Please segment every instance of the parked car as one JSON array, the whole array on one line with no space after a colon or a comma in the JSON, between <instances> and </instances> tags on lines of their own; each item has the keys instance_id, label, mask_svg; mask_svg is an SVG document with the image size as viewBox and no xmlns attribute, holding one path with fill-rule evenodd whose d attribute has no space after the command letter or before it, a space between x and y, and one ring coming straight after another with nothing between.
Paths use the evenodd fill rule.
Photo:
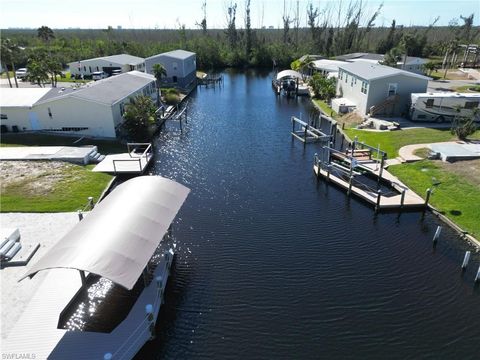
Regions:
<instances>
[{"instance_id":1,"label":"parked car","mask_svg":"<svg viewBox=\"0 0 480 360\"><path fill-rule=\"evenodd\" d=\"M22 79L23 80L28 74L28 73L26 68L20 68L15 71L15 75L18 79Z\"/></svg>"},{"instance_id":2,"label":"parked car","mask_svg":"<svg viewBox=\"0 0 480 360\"><path fill-rule=\"evenodd\" d=\"M96 80L100 80L108 77L108 74L103 71L99 71L97 72L93 72L92 75L92 79L96 81Z\"/></svg>"}]
</instances>

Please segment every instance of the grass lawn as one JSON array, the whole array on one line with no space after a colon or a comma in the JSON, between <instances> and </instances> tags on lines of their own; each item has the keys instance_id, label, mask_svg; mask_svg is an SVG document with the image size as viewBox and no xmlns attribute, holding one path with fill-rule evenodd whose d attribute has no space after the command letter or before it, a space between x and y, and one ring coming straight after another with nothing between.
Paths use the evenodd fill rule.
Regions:
<instances>
[{"instance_id":1,"label":"grass lawn","mask_svg":"<svg viewBox=\"0 0 480 360\"><path fill-rule=\"evenodd\" d=\"M79 142L73 143L82 136L71 137L51 135L47 134L21 133L6 133L1 136L0 146L73 146L92 145L96 145L100 153L104 154L121 153L126 152L126 145L114 140L102 140L86 138Z\"/></svg>"},{"instance_id":2,"label":"grass lawn","mask_svg":"<svg viewBox=\"0 0 480 360\"><path fill-rule=\"evenodd\" d=\"M352 140L357 136L359 141L365 142L367 144L374 147L380 146L380 150L387 152L388 158L394 158L398 156L398 150L405 145L416 144L439 142L455 140L457 138L450 133L450 129L440 129L416 128L414 129L406 129L397 131L381 132L369 131L354 129L346 129L344 130ZM474 139L480 139L480 130L478 130L469 138Z\"/></svg>"},{"instance_id":3,"label":"grass lawn","mask_svg":"<svg viewBox=\"0 0 480 360\"><path fill-rule=\"evenodd\" d=\"M318 99L313 99L314 103L318 106L319 106L322 111L328 116L330 116L335 119L339 116L338 115L325 101Z\"/></svg>"},{"instance_id":4,"label":"grass lawn","mask_svg":"<svg viewBox=\"0 0 480 360\"><path fill-rule=\"evenodd\" d=\"M457 69L448 69L447 72L447 76L446 74L445 80L468 80L468 75L462 72L461 72ZM427 76L429 76L435 79L435 80L444 79L445 70L440 69L432 72Z\"/></svg>"},{"instance_id":5,"label":"grass lawn","mask_svg":"<svg viewBox=\"0 0 480 360\"><path fill-rule=\"evenodd\" d=\"M75 211L84 208L88 201L88 197L92 196L96 202L113 176L101 173L95 173L91 171L92 166L81 166L65 163L64 165L38 172L33 175L27 176L23 176L8 182L2 179L1 208L1 212L60 212ZM32 162L32 174L35 166L35 162Z\"/></svg>"},{"instance_id":6,"label":"grass lawn","mask_svg":"<svg viewBox=\"0 0 480 360\"><path fill-rule=\"evenodd\" d=\"M468 86L464 86L458 87L454 89L456 92L467 93L469 92L476 93L480 92L480 85L466 85Z\"/></svg>"},{"instance_id":7,"label":"grass lawn","mask_svg":"<svg viewBox=\"0 0 480 360\"><path fill-rule=\"evenodd\" d=\"M430 198L430 203L442 213L459 225L462 228L478 238L480 235L480 185L476 184L463 176L459 176L455 173L444 168L439 161L424 160L419 162L390 166L387 170L398 177L418 194L425 198L426 188L435 188ZM432 186L435 179L441 183L437 186Z\"/></svg>"}]
</instances>

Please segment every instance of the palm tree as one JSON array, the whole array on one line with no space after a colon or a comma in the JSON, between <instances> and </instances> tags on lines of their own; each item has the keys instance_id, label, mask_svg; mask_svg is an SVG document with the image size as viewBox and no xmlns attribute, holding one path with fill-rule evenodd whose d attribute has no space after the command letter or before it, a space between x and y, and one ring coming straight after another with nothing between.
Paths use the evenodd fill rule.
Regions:
<instances>
[{"instance_id":1,"label":"palm tree","mask_svg":"<svg viewBox=\"0 0 480 360\"><path fill-rule=\"evenodd\" d=\"M124 121L123 125L129 137L134 140L143 141L147 140L149 137L150 126L154 124L156 108L152 100L149 96L139 95L132 99L130 103L126 105L124 116L123 114Z\"/></svg>"},{"instance_id":2,"label":"palm tree","mask_svg":"<svg viewBox=\"0 0 480 360\"><path fill-rule=\"evenodd\" d=\"M401 46L404 51L404 57L402 67L402 69L404 69L406 65L408 54L411 53L412 48L415 47L416 43L416 37L411 34L407 33L405 34L404 34L401 40Z\"/></svg>"},{"instance_id":3,"label":"palm tree","mask_svg":"<svg viewBox=\"0 0 480 360\"><path fill-rule=\"evenodd\" d=\"M154 75L156 79L157 91L157 107L161 106L160 105L160 83L162 78L167 75L167 73L165 68L162 64L156 63L158 64L154 64L152 68Z\"/></svg>"},{"instance_id":4,"label":"palm tree","mask_svg":"<svg viewBox=\"0 0 480 360\"><path fill-rule=\"evenodd\" d=\"M41 27L37 29L37 36L42 40L48 43L50 40L55 38L55 35L52 29L46 26L41 26Z\"/></svg>"},{"instance_id":5,"label":"palm tree","mask_svg":"<svg viewBox=\"0 0 480 360\"><path fill-rule=\"evenodd\" d=\"M15 69L14 60L19 50L18 46L14 42L7 38L4 38L1 43L1 52L2 62L5 66L7 77L10 87L12 87L12 85L9 74L7 65L10 65L14 75L14 79L16 87L18 88L18 83L17 79L15 75Z\"/></svg>"}]
</instances>

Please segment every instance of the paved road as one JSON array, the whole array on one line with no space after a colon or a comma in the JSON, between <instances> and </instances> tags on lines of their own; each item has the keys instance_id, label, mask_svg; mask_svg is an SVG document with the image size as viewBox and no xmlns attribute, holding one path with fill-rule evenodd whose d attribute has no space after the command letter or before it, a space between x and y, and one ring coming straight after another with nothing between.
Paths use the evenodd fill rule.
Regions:
<instances>
[{"instance_id":1,"label":"paved road","mask_svg":"<svg viewBox=\"0 0 480 360\"><path fill-rule=\"evenodd\" d=\"M452 88L469 85L480 85L480 81L478 80L433 80L428 82L428 91L430 92L449 91L453 91Z\"/></svg>"}]
</instances>

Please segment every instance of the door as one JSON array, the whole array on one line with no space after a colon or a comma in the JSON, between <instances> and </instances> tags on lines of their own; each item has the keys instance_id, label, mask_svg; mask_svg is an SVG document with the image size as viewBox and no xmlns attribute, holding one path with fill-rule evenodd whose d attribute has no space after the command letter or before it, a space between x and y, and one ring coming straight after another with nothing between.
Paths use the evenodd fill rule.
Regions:
<instances>
[{"instance_id":1,"label":"door","mask_svg":"<svg viewBox=\"0 0 480 360\"><path fill-rule=\"evenodd\" d=\"M39 120L37 114L34 112L29 112L29 118L30 122L31 130L41 130L41 128Z\"/></svg>"},{"instance_id":2,"label":"door","mask_svg":"<svg viewBox=\"0 0 480 360\"><path fill-rule=\"evenodd\" d=\"M397 94L397 90L398 84L396 83L389 83L388 86L388 97L392 96Z\"/></svg>"}]
</instances>

